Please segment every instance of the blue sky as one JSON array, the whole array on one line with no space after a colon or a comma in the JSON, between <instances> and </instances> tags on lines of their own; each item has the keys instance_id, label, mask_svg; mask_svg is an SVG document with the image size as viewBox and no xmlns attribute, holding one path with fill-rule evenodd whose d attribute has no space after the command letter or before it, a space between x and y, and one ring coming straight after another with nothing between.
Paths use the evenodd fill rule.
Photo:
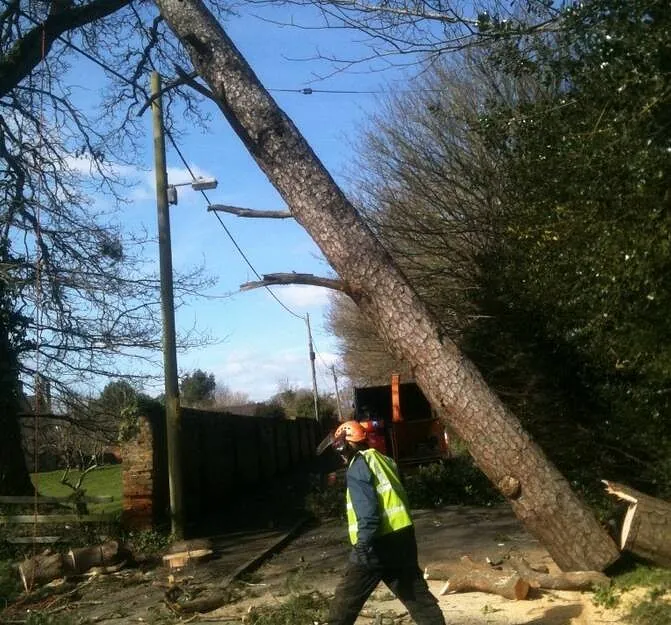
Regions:
<instances>
[{"instance_id":1,"label":"blue sky","mask_svg":"<svg viewBox=\"0 0 671 625\"><path fill-rule=\"evenodd\" d=\"M177 327L184 330L195 326L210 333L217 343L177 355L180 374L200 368L215 375L217 382L258 400L271 396L283 382L302 387L311 386L305 322L284 310L264 289L213 300L195 299L177 311ZM361 91L404 88L401 72L368 72L364 66L315 82L316 75L329 74L334 68L325 61L293 60L315 58L317 51L352 56L364 54L358 33L339 30L303 30L275 25L248 14L229 19L225 29L268 89L298 89L309 86L316 89ZM197 174L218 178L219 188L208 192L209 201L259 209L284 208L282 200L213 105L210 132L188 131L179 140L181 150ZM273 96L302 132L336 180L347 190L345 176L359 129L379 102L379 96L364 94L321 94L305 95L272 91ZM255 278L200 195L187 187L180 187L178 205L171 207L173 260L176 271L203 263L207 272L219 280L208 294L226 294L237 290L240 284ZM326 275L331 271L309 236L291 220L247 220L230 215L219 214L259 273L294 271ZM310 287L278 287L273 291L296 315L310 314L317 356L317 380L320 391L332 392L333 381L328 367L336 361L334 340L323 327L323 316L328 299L327 290ZM147 169L139 175L124 221L156 234L156 218L150 113L143 116L147 129L144 163ZM168 173L171 184L188 181L190 177L168 141ZM294 15L290 8L254 8L275 21L310 20L304 9ZM155 245L147 253L158 255ZM153 385L146 390L162 390Z\"/></svg>"}]
</instances>

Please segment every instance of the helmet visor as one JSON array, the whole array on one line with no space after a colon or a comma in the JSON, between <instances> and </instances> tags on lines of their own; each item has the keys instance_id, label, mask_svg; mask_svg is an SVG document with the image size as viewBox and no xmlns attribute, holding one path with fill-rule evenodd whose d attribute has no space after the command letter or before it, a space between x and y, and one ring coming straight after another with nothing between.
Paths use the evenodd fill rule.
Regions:
<instances>
[{"instance_id":1,"label":"helmet visor","mask_svg":"<svg viewBox=\"0 0 671 625\"><path fill-rule=\"evenodd\" d=\"M324 451L334 443L335 438L333 433L328 433L324 438L319 444L316 451L317 455L321 455Z\"/></svg>"},{"instance_id":2,"label":"helmet visor","mask_svg":"<svg viewBox=\"0 0 671 625\"><path fill-rule=\"evenodd\" d=\"M325 450L332 446L335 450L340 453L345 449L347 445L346 436L344 432L340 434L342 435L336 437L335 433L331 433L326 436L320 443L317 448L317 455L321 455Z\"/></svg>"}]
</instances>

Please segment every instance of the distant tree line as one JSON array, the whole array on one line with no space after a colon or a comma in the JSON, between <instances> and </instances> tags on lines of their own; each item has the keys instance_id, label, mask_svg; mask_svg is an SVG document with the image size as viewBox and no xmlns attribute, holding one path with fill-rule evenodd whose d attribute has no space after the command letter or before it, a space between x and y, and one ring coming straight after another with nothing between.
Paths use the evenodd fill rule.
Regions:
<instances>
[{"instance_id":1,"label":"distant tree line","mask_svg":"<svg viewBox=\"0 0 671 625\"><path fill-rule=\"evenodd\" d=\"M41 416L39 426L26 413L22 423L23 445L27 463L31 471L35 469L35 452L37 452L37 469L41 471L68 468L84 469L90 465L121 461L119 445L137 435L138 417L163 413L163 394L152 397L127 380L119 379L107 383L98 396L57 399L49 402L50 414ZM313 392L308 389L296 388L283 383L275 394L263 401L253 402L245 392L233 391L227 386L217 384L214 374L197 369L183 375L180 380L180 400L182 406L241 415L282 418L315 418ZM335 420L337 405L335 398L328 394L319 396L320 419L329 423Z\"/></svg>"}]
</instances>

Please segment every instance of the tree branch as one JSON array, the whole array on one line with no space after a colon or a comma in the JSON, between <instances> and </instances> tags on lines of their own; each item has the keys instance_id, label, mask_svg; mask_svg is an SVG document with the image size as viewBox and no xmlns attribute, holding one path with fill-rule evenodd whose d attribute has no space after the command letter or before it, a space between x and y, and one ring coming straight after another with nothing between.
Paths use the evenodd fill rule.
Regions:
<instances>
[{"instance_id":1,"label":"tree branch","mask_svg":"<svg viewBox=\"0 0 671 625\"><path fill-rule=\"evenodd\" d=\"M217 103L217 98L212 92L203 85L195 80L199 73L195 72L187 73L184 69L177 65L174 65L176 72L183 83L187 84L200 94Z\"/></svg>"},{"instance_id":2,"label":"tree branch","mask_svg":"<svg viewBox=\"0 0 671 625\"><path fill-rule=\"evenodd\" d=\"M261 218L280 219L293 218L291 211L273 210L258 210L242 208L228 205L216 204L208 206L208 211L215 211L224 212L236 215L240 217L255 218Z\"/></svg>"},{"instance_id":3,"label":"tree branch","mask_svg":"<svg viewBox=\"0 0 671 625\"><path fill-rule=\"evenodd\" d=\"M244 283L240 286L240 291L251 290L257 288L264 288L270 286L296 284L318 286L347 293L344 282L338 279L315 276L313 274L293 273L286 273L264 274L262 281L256 281Z\"/></svg>"},{"instance_id":4,"label":"tree branch","mask_svg":"<svg viewBox=\"0 0 671 625\"><path fill-rule=\"evenodd\" d=\"M478 19L469 19L458 15L451 8L444 12L438 12L427 10L424 6L419 9L410 8L406 6L402 7L395 7L385 3L379 5L369 4L355 0L331 0L330 4L340 9L357 11L363 13L378 13L431 20L451 24L466 24L474 26L478 25Z\"/></svg>"},{"instance_id":5,"label":"tree branch","mask_svg":"<svg viewBox=\"0 0 671 625\"><path fill-rule=\"evenodd\" d=\"M129 0L96 0L88 4L74 7L48 16L44 22L30 30L14 44L0 60L0 97L4 97L32 72L35 68L49 52L55 40L65 33L105 17L117 11L128 4Z\"/></svg>"},{"instance_id":6,"label":"tree branch","mask_svg":"<svg viewBox=\"0 0 671 625\"><path fill-rule=\"evenodd\" d=\"M193 77L198 76L194 71L190 74L180 74L179 78L171 81L164 85L158 93L150 95L146 100L142 107L138 111L137 116L141 117L146 110L150 107L154 100L161 98L166 93L182 85L187 84L193 87ZM209 97L212 97L211 93Z\"/></svg>"}]
</instances>

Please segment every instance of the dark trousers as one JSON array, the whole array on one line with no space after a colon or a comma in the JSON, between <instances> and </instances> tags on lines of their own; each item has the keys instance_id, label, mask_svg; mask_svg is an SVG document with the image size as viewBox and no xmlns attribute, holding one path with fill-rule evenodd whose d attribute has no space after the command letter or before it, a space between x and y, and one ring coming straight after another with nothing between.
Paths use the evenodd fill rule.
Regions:
<instances>
[{"instance_id":1,"label":"dark trousers","mask_svg":"<svg viewBox=\"0 0 671 625\"><path fill-rule=\"evenodd\" d=\"M349 562L342 579L336 589L334 599L329 612L328 625L353 625L363 606L380 581L384 582L394 595L402 602L417 625L445 625L445 620L436 600L429 590L418 565L416 543L413 529L410 528L384 536L377 540L374 549L377 562L368 566L353 562Z\"/></svg>"}]
</instances>

